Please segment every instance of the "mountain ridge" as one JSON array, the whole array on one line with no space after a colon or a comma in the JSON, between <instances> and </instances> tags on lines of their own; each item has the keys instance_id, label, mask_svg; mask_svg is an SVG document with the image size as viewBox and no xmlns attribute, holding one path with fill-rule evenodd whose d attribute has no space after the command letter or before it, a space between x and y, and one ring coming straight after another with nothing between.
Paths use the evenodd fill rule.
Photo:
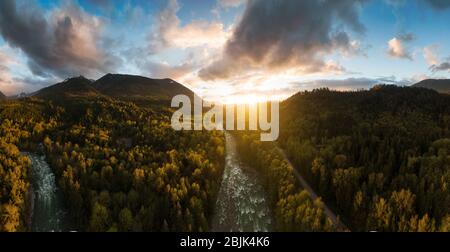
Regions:
<instances>
[{"instance_id":1,"label":"mountain ridge","mask_svg":"<svg viewBox=\"0 0 450 252\"><path fill-rule=\"evenodd\" d=\"M153 79L146 77L136 75L118 74L108 74L93 82L92 86L101 93L105 95L117 98L124 97L154 97L166 99L170 99L174 96L178 94L192 95L195 93L183 85L169 78L163 79Z\"/></svg>"},{"instance_id":2,"label":"mountain ridge","mask_svg":"<svg viewBox=\"0 0 450 252\"><path fill-rule=\"evenodd\" d=\"M92 80L87 79L82 76L77 77L69 78L61 82L57 83L44 88L37 91L32 96L40 98L49 99L54 99L59 100L59 99L75 97L84 96L95 96L99 95L98 91L92 87Z\"/></svg>"},{"instance_id":3,"label":"mountain ridge","mask_svg":"<svg viewBox=\"0 0 450 252\"><path fill-rule=\"evenodd\" d=\"M413 85L412 86L412 87L421 88L426 88L434 90L438 92L443 93L450 94L450 79L425 79Z\"/></svg>"},{"instance_id":4,"label":"mountain ridge","mask_svg":"<svg viewBox=\"0 0 450 252\"><path fill-rule=\"evenodd\" d=\"M183 94L191 97L197 94L185 86L171 79L153 79L146 77L136 75L114 74L109 74L105 75L97 80L90 80L82 76L70 78L62 82L41 89L30 96L47 99L58 100L69 98L84 97L96 97L105 96L119 99L132 100L148 99L157 101L162 100L170 100L174 95Z\"/></svg>"}]
</instances>

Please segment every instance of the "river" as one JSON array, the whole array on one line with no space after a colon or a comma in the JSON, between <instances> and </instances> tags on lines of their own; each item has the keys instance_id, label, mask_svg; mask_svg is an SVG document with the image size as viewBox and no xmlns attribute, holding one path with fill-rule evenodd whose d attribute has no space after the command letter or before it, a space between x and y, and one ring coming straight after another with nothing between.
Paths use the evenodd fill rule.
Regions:
<instances>
[{"instance_id":1,"label":"river","mask_svg":"<svg viewBox=\"0 0 450 252\"><path fill-rule=\"evenodd\" d=\"M266 195L256 172L245 165L239 160L234 137L228 133L225 133L226 143L226 154L225 167L216 205L215 213L212 224L212 231L223 232L264 232L271 231L272 223L268 200L266 199Z\"/></svg>"},{"instance_id":2,"label":"river","mask_svg":"<svg viewBox=\"0 0 450 252\"><path fill-rule=\"evenodd\" d=\"M58 188L56 185L56 181L55 176L45 159L46 157L30 153L25 153L30 159L32 163L31 174L32 193L31 216L31 231L36 232L58 232L71 231L68 219L68 215L64 208L62 192Z\"/></svg>"},{"instance_id":3,"label":"river","mask_svg":"<svg viewBox=\"0 0 450 252\"><path fill-rule=\"evenodd\" d=\"M224 172L216 204L212 225L212 231L225 232L233 231L246 232L264 232L271 231L272 225L272 221L268 203L265 192L257 173L253 170L245 165L239 160L234 137L228 133L225 133L226 143L226 156ZM32 194L31 215L31 231L36 232L60 232L71 231L68 214L64 207L62 192L58 189L54 173L46 161L44 156L30 153L23 153L29 157L32 163L31 174Z\"/></svg>"}]
</instances>

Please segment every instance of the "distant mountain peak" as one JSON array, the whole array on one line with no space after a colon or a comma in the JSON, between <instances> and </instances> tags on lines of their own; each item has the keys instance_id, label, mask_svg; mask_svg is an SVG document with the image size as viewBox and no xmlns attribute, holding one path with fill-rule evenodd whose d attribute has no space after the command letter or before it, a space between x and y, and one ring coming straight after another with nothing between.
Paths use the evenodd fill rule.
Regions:
<instances>
[{"instance_id":1,"label":"distant mountain peak","mask_svg":"<svg viewBox=\"0 0 450 252\"><path fill-rule=\"evenodd\" d=\"M33 95L41 98L52 99L58 99L70 97L81 96L95 96L99 94L92 86L93 81L88 79L83 76L77 76L79 77L74 77L66 79L62 82L56 84L42 89Z\"/></svg>"},{"instance_id":2,"label":"distant mountain peak","mask_svg":"<svg viewBox=\"0 0 450 252\"><path fill-rule=\"evenodd\" d=\"M423 80L411 86L414 87L418 87L431 89L441 93L445 93L450 94L450 79L425 79L427 80Z\"/></svg>"},{"instance_id":3,"label":"distant mountain peak","mask_svg":"<svg viewBox=\"0 0 450 252\"><path fill-rule=\"evenodd\" d=\"M145 99L149 98L155 101L164 100L166 101L171 99L176 95L182 94L194 97L195 93L183 85L169 78L161 79L153 79L146 77L136 75L118 74L108 73L96 81L90 80L82 76L69 78L64 81L40 90L33 95L37 97L55 99L61 99L69 97L92 96L103 95L123 99L130 99L134 100L143 98Z\"/></svg>"},{"instance_id":4,"label":"distant mountain peak","mask_svg":"<svg viewBox=\"0 0 450 252\"><path fill-rule=\"evenodd\" d=\"M109 73L99 79L92 84L93 87L101 93L113 97L149 97L166 100L171 98L176 95L181 94L192 96L194 93L186 87L179 83L169 78L161 79L153 79L146 77L136 75L118 74L111 74Z\"/></svg>"},{"instance_id":5,"label":"distant mountain peak","mask_svg":"<svg viewBox=\"0 0 450 252\"><path fill-rule=\"evenodd\" d=\"M90 83L94 82L94 81L87 78L81 75L79 76L73 77L65 79L62 83L81 84Z\"/></svg>"}]
</instances>

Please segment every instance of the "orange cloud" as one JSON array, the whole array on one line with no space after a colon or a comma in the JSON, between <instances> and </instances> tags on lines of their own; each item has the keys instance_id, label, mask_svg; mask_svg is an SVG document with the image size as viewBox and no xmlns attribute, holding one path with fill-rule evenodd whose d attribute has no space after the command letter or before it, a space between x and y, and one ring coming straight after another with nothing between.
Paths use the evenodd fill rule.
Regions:
<instances>
[{"instance_id":1,"label":"orange cloud","mask_svg":"<svg viewBox=\"0 0 450 252\"><path fill-rule=\"evenodd\" d=\"M216 22L209 22L202 20L198 20L190 23L184 26L181 25L181 22L177 15L179 8L177 0L170 0L167 6L157 17L156 29L153 30L150 39L150 50L155 53L166 48L172 47L179 48L188 48L202 46L206 46L214 48L220 48L226 41L229 36L222 23Z\"/></svg>"}]
</instances>

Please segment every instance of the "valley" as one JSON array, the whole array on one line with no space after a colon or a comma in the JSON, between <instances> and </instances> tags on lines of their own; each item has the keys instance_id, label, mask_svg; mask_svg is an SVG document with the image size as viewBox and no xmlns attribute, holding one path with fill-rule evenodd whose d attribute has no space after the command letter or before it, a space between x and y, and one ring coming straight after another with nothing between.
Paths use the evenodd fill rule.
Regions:
<instances>
[{"instance_id":1,"label":"valley","mask_svg":"<svg viewBox=\"0 0 450 252\"><path fill-rule=\"evenodd\" d=\"M449 181L450 97L429 89L380 85L369 90L342 92L325 89L301 92L280 103L280 136L277 142L261 142L260 131L174 131L169 121L175 109L170 107L170 97L178 92L193 97L194 93L180 84L168 79L156 80L130 75L108 75L96 81L80 77L72 78L19 99L7 99L0 102L0 142L1 214L0 230L5 231L73 231L113 232L146 231L340 231L448 231L450 218L448 205L450 194L446 185ZM35 190L32 225L27 223L30 202L28 188Z\"/></svg>"}]
</instances>

